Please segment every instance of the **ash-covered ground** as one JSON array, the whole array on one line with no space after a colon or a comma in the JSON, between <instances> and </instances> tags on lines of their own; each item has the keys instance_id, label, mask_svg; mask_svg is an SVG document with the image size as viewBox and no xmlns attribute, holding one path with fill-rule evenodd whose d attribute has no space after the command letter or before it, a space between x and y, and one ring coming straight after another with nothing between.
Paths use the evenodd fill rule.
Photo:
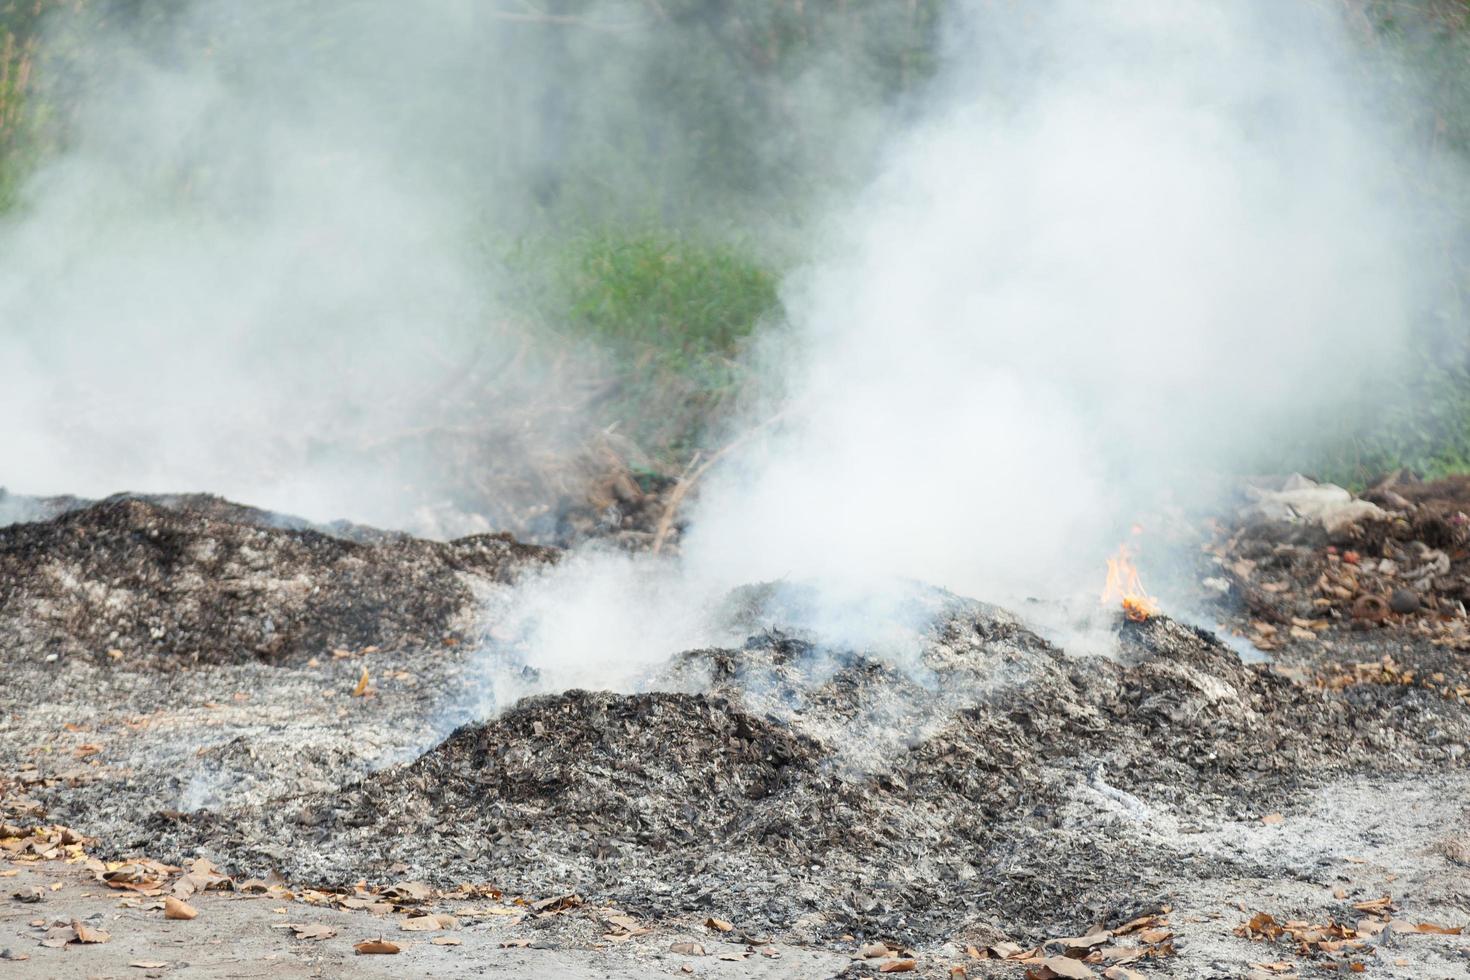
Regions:
<instances>
[{"instance_id":1,"label":"ash-covered ground","mask_svg":"<svg viewBox=\"0 0 1470 980\"><path fill-rule=\"evenodd\" d=\"M878 939L925 949L1081 934L1168 908L1257 906L1273 884L1306 914L1347 913L1360 895L1337 885L1352 829L1322 830L1323 795L1358 787L1335 811L1368 814L1414 794L1447 794L1436 814L1463 815L1470 709L1436 684L1325 682L1309 660L1248 665L1210 634L1167 619L1116 623L1117 656L1071 656L1001 609L935 592L917 659L897 661L769 626L732 648L685 651L651 671L636 693L572 691L528 697L496 716L450 727L485 679L473 649L486 599L557 554L490 535L441 544L357 528L316 528L207 497L118 498L0 529L0 648L6 684L0 727L0 820L64 823L97 838L101 854L183 862L205 855L229 873L321 887L420 879L443 889L475 882L534 899L570 894L659 923L729 920L745 937L827 945ZM1422 823L1413 867L1401 869L1424 916L1461 924L1470 913L1454 818ZM1233 951L1181 931L1176 952L1208 975L1219 957L1274 956L1242 939ZM1311 835L1272 842L1254 836L1299 822ZM1452 948L1411 964L1461 962ZM1292 883L1323 891L1312 911ZM769 586L734 598L758 605ZM1362 850L1382 846L1365 827ZM1161 960L1135 969L1181 970Z\"/></svg>"}]
</instances>

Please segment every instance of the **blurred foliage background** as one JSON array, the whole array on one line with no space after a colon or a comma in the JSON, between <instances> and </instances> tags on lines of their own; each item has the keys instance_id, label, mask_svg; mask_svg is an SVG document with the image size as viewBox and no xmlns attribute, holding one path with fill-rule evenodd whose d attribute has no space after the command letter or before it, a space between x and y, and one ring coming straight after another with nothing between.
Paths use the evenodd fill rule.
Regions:
<instances>
[{"instance_id":1,"label":"blurred foliage background","mask_svg":"<svg viewBox=\"0 0 1470 980\"><path fill-rule=\"evenodd\" d=\"M653 457L674 466L713 437L714 425L747 381L740 354L757 327L781 322L780 282L802 259L803 234L816 214L863 184L884 136L933 74L946 0L545 0L539 3L467 3L461 16L495 21L497 46L473 56L403 59L418 72L433 64L431 83L404 87L391 52L358 48L358 23L383 11L369 0L324 4L260 0L237 7L233 17L269 24L285 6L293 10L280 45L298 54L261 97L291 100L300 73L328 64L348 82L394 91L394 138L449 147L425 177L453 188L472 224L466 238L512 316L546 327L546 335L606 351L619 384L604 406L610 424L623 424ZM1393 396L1329 418L1301 420L1259 461L1262 468L1303 470L1356 486L1402 466L1428 476L1470 469L1470 201L1461 188L1446 190L1433 204L1456 215L1460 237L1443 243L1447 304L1421 327L1418 368L1395 383ZM86 43L101 27L135 37L164 63L176 50L206 46L230 23L191 21L188 0L0 0L0 211L24 211L26 178L75 139L79 93L108 82L118 54ZM1360 64L1387 82L1412 137L1446 159L1470 158L1470 0L1300 0L1342 4L1368 56ZM447 118L411 101L460 88L494 94ZM405 32L403 45L434 43ZM1405 188L1422 178L1406 171Z\"/></svg>"}]
</instances>

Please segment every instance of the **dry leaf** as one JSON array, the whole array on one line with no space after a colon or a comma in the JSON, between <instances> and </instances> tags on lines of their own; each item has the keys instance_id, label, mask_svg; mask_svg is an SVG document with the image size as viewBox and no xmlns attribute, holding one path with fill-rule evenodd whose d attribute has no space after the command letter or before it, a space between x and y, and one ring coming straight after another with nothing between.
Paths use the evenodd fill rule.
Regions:
<instances>
[{"instance_id":1,"label":"dry leaf","mask_svg":"<svg viewBox=\"0 0 1470 980\"><path fill-rule=\"evenodd\" d=\"M400 947L394 943L381 939L363 940L354 945L355 952L360 955L369 954L395 954L400 952Z\"/></svg>"},{"instance_id":2,"label":"dry leaf","mask_svg":"<svg viewBox=\"0 0 1470 980\"><path fill-rule=\"evenodd\" d=\"M1022 947L1016 943L1007 941L994 944L988 947L986 951L991 956L997 959L1010 959L1022 952Z\"/></svg>"},{"instance_id":3,"label":"dry leaf","mask_svg":"<svg viewBox=\"0 0 1470 980\"><path fill-rule=\"evenodd\" d=\"M1278 825L1284 822L1284 816L1280 813L1272 813L1261 817L1261 822L1266 825Z\"/></svg>"},{"instance_id":4,"label":"dry leaf","mask_svg":"<svg viewBox=\"0 0 1470 980\"><path fill-rule=\"evenodd\" d=\"M713 917L709 917L704 923L705 927L720 932L729 932L733 931L733 924L725 920Z\"/></svg>"},{"instance_id":5,"label":"dry leaf","mask_svg":"<svg viewBox=\"0 0 1470 980\"><path fill-rule=\"evenodd\" d=\"M408 917L399 925L403 931L436 931L444 928L436 916L430 915Z\"/></svg>"},{"instance_id":6,"label":"dry leaf","mask_svg":"<svg viewBox=\"0 0 1470 980\"><path fill-rule=\"evenodd\" d=\"M41 946L49 948L60 948L77 939L77 934L74 929L68 926L61 926L49 929L40 941Z\"/></svg>"},{"instance_id":7,"label":"dry leaf","mask_svg":"<svg viewBox=\"0 0 1470 980\"><path fill-rule=\"evenodd\" d=\"M1138 937L1141 941L1152 945L1162 943L1166 941L1172 937L1172 930L1165 928L1155 928L1142 930L1138 933Z\"/></svg>"},{"instance_id":8,"label":"dry leaf","mask_svg":"<svg viewBox=\"0 0 1470 980\"><path fill-rule=\"evenodd\" d=\"M879 967L879 973L913 972L917 966L916 960L911 959L893 959L883 962Z\"/></svg>"},{"instance_id":9,"label":"dry leaf","mask_svg":"<svg viewBox=\"0 0 1470 980\"><path fill-rule=\"evenodd\" d=\"M582 900L580 896L575 894L567 894L541 900L531 904L531 911L540 914L552 914L569 910L582 905Z\"/></svg>"},{"instance_id":10,"label":"dry leaf","mask_svg":"<svg viewBox=\"0 0 1470 980\"><path fill-rule=\"evenodd\" d=\"M859 948L858 953L859 957L867 959L889 957L896 955L884 943L871 943L866 944Z\"/></svg>"},{"instance_id":11,"label":"dry leaf","mask_svg":"<svg viewBox=\"0 0 1470 980\"><path fill-rule=\"evenodd\" d=\"M1042 959L1039 965L1041 969L1040 976L1044 978L1054 977L1072 980L1086 980L1097 977L1095 973L1088 967L1077 960L1062 956L1052 956Z\"/></svg>"},{"instance_id":12,"label":"dry leaf","mask_svg":"<svg viewBox=\"0 0 1470 980\"><path fill-rule=\"evenodd\" d=\"M1415 930L1420 933L1430 934L1453 935L1458 935L1462 934L1462 927L1447 927L1429 923L1418 923Z\"/></svg>"},{"instance_id":13,"label":"dry leaf","mask_svg":"<svg viewBox=\"0 0 1470 980\"><path fill-rule=\"evenodd\" d=\"M128 963L129 967L143 969L163 969L167 967L169 963L162 961L135 961Z\"/></svg>"},{"instance_id":14,"label":"dry leaf","mask_svg":"<svg viewBox=\"0 0 1470 980\"><path fill-rule=\"evenodd\" d=\"M1136 971L1133 971L1120 966L1111 966L1104 970L1103 975L1108 980L1146 980L1145 975Z\"/></svg>"},{"instance_id":15,"label":"dry leaf","mask_svg":"<svg viewBox=\"0 0 1470 980\"><path fill-rule=\"evenodd\" d=\"M170 896L164 899L164 913L166 919L177 920L191 920L197 917L198 910L178 898Z\"/></svg>"},{"instance_id":16,"label":"dry leaf","mask_svg":"<svg viewBox=\"0 0 1470 980\"><path fill-rule=\"evenodd\" d=\"M1112 938L1112 933L1108 931L1101 931L1080 937L1063 938L1056 940L1070 950L1085 950L1102 945Z\"/></svg>"},{"instance_id":17,"label":"dry leaf","mask_svg":"<svg viewBox=\"0 0 1470 980\"><path fill-rule=\"evenodd\" d=\"M71 926L77 942L85 944L99 944L108 942L111 937L107 932L89 927L79 920L73 920Z\"/></svg>"},{"instance_id":18,"label":"dry leaf","mask_svg":"<svg viewBox=\"0 0 1470 980\"><path fill-rule=\"evenodd\" d=\"M337 933L336 928L323 924L291 924L292 933L297 939L312 940L318 941L333 938Z\"/></svg>"},{"instance_id":19,"label":"dry leaf","mask_svg":"<svg viewBox=\"0 0 1470 980\"><path fill-rule=\"evenodd\" d=\"M671 945L670 950L677 954L689 956L703 956L707 954L701 944L692 942L679 942Z\"/></svg>"},{"instance_id":20,"label":"dry leaf","mask_svg":"<svg viewBox=\"0 0 1470 980\"><path fill-rule=\"evenodd\" d=\"M364 697L368 690L370 682L370 675L366 666L364 665L357 683L351 693L353 697Z\"/></svg>"},{"instance_id":21,"label":"dry leaf","mask_svg":"<svg viewBox=\"0 0 1470 980\"><path fill-rule=\"evenodd\" d=\"M451 936L435 936L430 941L432 944L442 946L454 946L461 945L462 941L460 938Z\"/></svg>"}]
</instances>

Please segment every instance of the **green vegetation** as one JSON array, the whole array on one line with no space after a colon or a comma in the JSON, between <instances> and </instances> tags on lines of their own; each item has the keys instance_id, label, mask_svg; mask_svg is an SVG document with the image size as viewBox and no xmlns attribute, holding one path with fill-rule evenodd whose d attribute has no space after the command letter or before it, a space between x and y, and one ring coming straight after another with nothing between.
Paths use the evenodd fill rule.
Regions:
<instances>
[{"instance_id":1,"label":"green vegetation","mask_svg":"<svg viewBox=\"0 0 1470 980\"><path fill-rule=\"evenodd\" d=\"M606 409L642 445L654 453L681 457L699 443L704 424L745 383L739 355L744 343L757 326L780 317L777 268L752 247L734 240L705 239L656 227L609 228L519 243L504 264L512 286L512 303L550 333L574 345L590 341L609 358L620 382Z\"/></svg>"}]
</instances>

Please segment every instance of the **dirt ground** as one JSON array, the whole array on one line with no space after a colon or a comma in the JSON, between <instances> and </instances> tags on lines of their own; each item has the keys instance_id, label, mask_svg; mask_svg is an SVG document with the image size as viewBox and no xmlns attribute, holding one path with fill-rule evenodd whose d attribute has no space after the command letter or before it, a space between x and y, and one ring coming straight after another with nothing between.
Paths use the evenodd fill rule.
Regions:
<instances>
[{"instance_id":1,"label":"dirt ground","mask_svg":"<svg viewBox=\"0 0 1470 980\"><path fill-rule=\"evenodd\" d=\"M115 500L0 529L0 951L0 976L644 976L1074 976L1470 976L1470 805L1470 706L1455 693L1466 681L1466 654L1410 621L1340 622L1250 665L1208 634L1168 620L1114 621L1115 655L1071 655L998 608L932 591L918 660L902 663L768 627L738 646L675 655L636 691L547 693L481 718L486 602L557 553L483 535L443 545L353 528L314 528L208 498ZM355 954L354 943L383 936L402 948L394 955ZM198 918L166 919L166 898L188 901ZM770 599L769 586L736 598L755 607ZM333 929L302 939L286 923ZM107 942L67 941L101 929Z\"/></svg>"}]
</instances>

